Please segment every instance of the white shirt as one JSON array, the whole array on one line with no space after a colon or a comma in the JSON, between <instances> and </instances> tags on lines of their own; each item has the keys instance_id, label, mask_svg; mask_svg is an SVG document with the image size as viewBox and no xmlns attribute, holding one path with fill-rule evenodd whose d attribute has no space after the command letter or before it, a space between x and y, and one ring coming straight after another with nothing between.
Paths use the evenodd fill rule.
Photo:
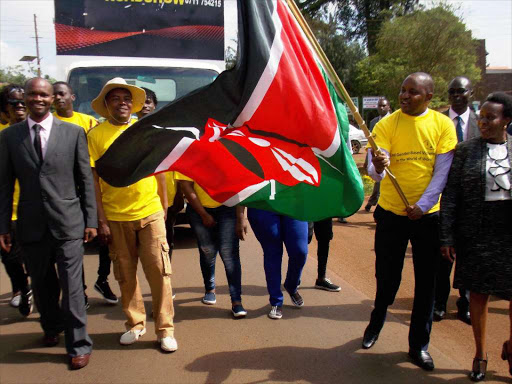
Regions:
<instances>
[{"instance_id":1,"label":"white shirt","mask_svg":"<svg viewBox=\"0 0 512 384\"><path fill-rule=\"evenodd\" d=\"M510 160L508 157L508 152L506 143L502 144L495 144L487 143L486 177L485 200L486 201L511 200L509 173L510 171Z\"/></svg>"},{"instance_id":2,"label":"white shirt","mask_svg":"<svg viewBox=\"0 0 512 384\"><path fill-rule=\"evenodd\" d=\"M42 121L38 123L33 120L29 117L27 119L32 144L34 141L35 135L35 131L32 127L36 124L38 124L42 127L40 131L41 142L41 146L43 159L45 158L48 142L50 135L51 130L53 123L53 117L51 113Z\"/></svg>"},{"instance_id":3,"label":"white shirt","mask_svg":"<svg viewBox=\"0 0 512 384\"><path fill-rule=\"evenodd\" d=\"M460 115L461 119L461 124L463 136L463 141L467 140L468 132L468 128L467 130L470 113L470 111L469 106L464 113ZM456 128L458 124L458 120L457 118L459 115L450 107L449 111L449 115L450 119L452 119L453 123Z\"/></svg>"}]
</instances>

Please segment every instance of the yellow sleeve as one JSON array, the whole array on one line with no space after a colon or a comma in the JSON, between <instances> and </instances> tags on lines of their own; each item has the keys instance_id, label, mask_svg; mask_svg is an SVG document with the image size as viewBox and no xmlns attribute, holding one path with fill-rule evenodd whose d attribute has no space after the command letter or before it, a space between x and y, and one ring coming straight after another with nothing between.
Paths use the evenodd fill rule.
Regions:
<instances>
[{"instance_id":1,"label":"yellow sleeve","mask_svg":"<svg viewBox=\"0 0 512 384\"><path fill-rule=\"evenodd\" d=\"M95 161L99 158L95 143L94 136L94 135L89 134L87 138L88 146L90 157L90 163L92 168L95 168Z\"/></svg>"},{"instance_id":2,"label":"yellow sleeve","mask_svg":"<svg viewBox=\"0 0 512 384\"><path fill-rule=\"evenodd\" d=\"M436 150L436 154L442 154L447 153L455 149L458 142L455 129L453 123L449 118L442 115L439 122L439 126L441 131L440 138Z\"/></svg>"},{"instance_id":3,"label":"yellow sleeve","mask_svg":"<svg viewBox=\"0 0 512 384\"><path fill-rule=\"evenodd\" d=\"M195 181L194 180L186 176L181 173L176 171L174 177L176 180L193 181Z\"/></svg>"}]
</instances>

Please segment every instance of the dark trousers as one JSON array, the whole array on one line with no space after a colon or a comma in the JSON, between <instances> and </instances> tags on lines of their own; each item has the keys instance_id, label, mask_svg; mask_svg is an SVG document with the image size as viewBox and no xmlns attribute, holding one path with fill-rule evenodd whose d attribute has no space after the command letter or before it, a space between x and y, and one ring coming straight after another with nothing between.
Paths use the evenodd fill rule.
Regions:
<instances>
[{"instance_id":1,"label":"dark trousers","mask_svg":"<svg viewBox=\"0 0 512 384\"><path fill-rule=\"evenodd\" d=\"M435 308L446 312L447 303L451 289L450 276L454 264L441 257L439 268L436 281L435 302ZM459 298L457 301L457 306L460 312L467 312L469 309L469 290L459 289Z\"/></svg>"},{"instance_id":2,"label":"dark trousers","mask_svg":"<svg viewBox=\"0 0 512 384\"><path fill-rule=\"evenodd\" d=\"M311 241L314 233L316 239L318 243L317 250L317 257L318 261L317 276L318 279L324 279L326 276L326 268L328 259L330 243L333 237L332 222L332 218L328 218L320 221L308 223L308 245Z\"/></svg>"},{"instance_id":3,"label":"dark trousers","mask_svg":"<svg viewBox=\"0 0 512 384\"><path fill-rule=\"evenodd\" d=\"M102 282L106 281L111 271L111 260L109 256L109 250L108 245L104 245L100 243L99 248L99 255L98 276L97 281ZM82 272L83 286L84 292L87 288L85 281L85 273L82 267Z\"/></svg>"},{"instance_id":4,"label":"dark trousers","mask_svg":"<svg viewBox=\"0 0 512 384\"><path fill-rule=\"evenodd\" d=\"M368 206L376 206L378 202L380 195L380 182L375 182L374 184L372 193L368 200L367 205Z\"/></svg>"},{"instance_id":5,"label":"dark trousers","mask_svg":"<svg viewBox=\"0 0 512 384\"><path fill-rule=\"evenodd\" d=\"M400 284L406 249L410 240L412 247L415 283L414 299L409 334L409 348L416 351L428 349L433 316L433 310L436 275L440 258L438 231L438 213L424 215L421 219L413 221L406 216L400 216L377 206L373 216L377 224L375 236L376 268L377 289L374 307L370 322L370 328L376 332L380 332L386 317L387 307L393 303Z\"/></svg>"},{"instance_id":6,"label":"dark trousers","mask_svg":"<svg viewBox=\"0 0 512 384\"><path fill-rule=\"evenodd\" d=\"M168 207L167 214L166 222L165 223L166 227L167 241L169 245L170 249L169 257L172 262L172 255L174 247L174 236L175 232L174 227L176 222L177 216L184 206L184 199L183 194L179 185L179 184L175 187L177 188L175 196L171 206Z\"/></svg>"},{"instance_id":7,"label":"dark trousers","mask_svg":"<svg viewBox=\"0 0 512 384\"><path fill-rule=\"evenodd\" d=\"M41 242L22 244L21 248L31 276L34 299L41 317L41 325L45 333L52 336L65 330L66 347L67 353L71 356L81 355L91 353L92 347L92 341L86 332L86 313L82 277L83 255L83 239L69 240L56 240L48 230ZM62 289L62 306L59 306L59 297ZM58 278L55 267L55 263L58 271Z\"/></svg>"},{"instance_id":8,"label":"dark trousers","mask_svg":"<svg viewBox=\"0 0 512 384\"><path fill-rule=\"evenodd\" d=\"M28 283L28 276L25 271L21 251L16 238L16 226L15 222L12 222L11 229L11 240L12 246L10 252L6 252L2 249L0 250L1 258L11 282L13 293L20 292L25 293L29 291L30 287Z\"/></svg>"}]
</instances>

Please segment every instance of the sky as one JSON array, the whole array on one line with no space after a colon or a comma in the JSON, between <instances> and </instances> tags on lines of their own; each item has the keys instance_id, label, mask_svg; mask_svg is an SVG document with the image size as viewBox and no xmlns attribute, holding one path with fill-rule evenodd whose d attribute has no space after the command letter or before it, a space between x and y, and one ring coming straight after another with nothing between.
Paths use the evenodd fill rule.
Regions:
<instances>
[{"instance_id":1,"label":"sky","mask_svg":"<svg viewBox=\"0 0 512 384\"><path fill-rule=\"evenodd\" d=\"M36 55L34 24L33 14L37 14L38 33L40 37L40 51L42 72L53 77L57 74L56 61L55 32L53 26L54 11L53 0L0 0L0 67L22 64L26 69L27 64L18 61L24 55ZM457 12L472 32L474 37L486 40L487 64L491 66L503 66L512 68L512 0L448 0L447 2L459 8ZM225 0L226 43L230 45L235 37L236 19L235 0Z\"/></svg>"}]
</instances>

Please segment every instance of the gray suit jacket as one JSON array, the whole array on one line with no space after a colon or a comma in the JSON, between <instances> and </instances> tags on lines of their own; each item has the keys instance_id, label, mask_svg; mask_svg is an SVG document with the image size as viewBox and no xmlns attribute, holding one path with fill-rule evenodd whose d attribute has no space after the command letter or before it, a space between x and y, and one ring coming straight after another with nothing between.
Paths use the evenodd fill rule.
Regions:
<instances>
[{"instance_id":1,"label":"gray suit jacket","mask_svg":"<svg viewBox=\"0 0 512 384\"><path fill-rule=\"evenodd\" d=\"M470 113L468 121L468 126L467 128L468 130L467 137L466 141L475 137L480 137L480 133L477 122L477 118L474 112L470 109ZM449 108L447 111L443 112L445 115L449 117Z\"/></svg>"},{"instance_id":2,"label":"gray suit jacket","mask_svg":"<svg viewBox=\"0 0 512 384\"><path fill-rule=\"evenodd\" d=\"M486 168L487 147L485 141L478 137L459 143L456 148L447 183L441 198L440 225L440 237L441 245L448 246L454 246L459 242L463 242L467 239L477 237L481 230L481 220L485 202ZM512 159L512 136L508 135L507 143L509 159ZM512 184L512 176L509 172L509 177Z\"/></svg>"},{"instance_id":3,"label":"gray suit jacket","mask_svg":"<svg viewBox=\"0 0 512 384\"><path fill-rule=\"evenodd\" d=\"M14 183L18 178L20 186L20 198L18 208L17 235L21 243L39 242L48 228L57 240L83 239L85 227L97 228L97 217L94 187L86 137L83 128L67 123L54 118L43 163L39 163L30 135L28 123L25 121L11 126L0 133L0 234L9 233L11 219Z\"/></svg>"}]
</instances>

